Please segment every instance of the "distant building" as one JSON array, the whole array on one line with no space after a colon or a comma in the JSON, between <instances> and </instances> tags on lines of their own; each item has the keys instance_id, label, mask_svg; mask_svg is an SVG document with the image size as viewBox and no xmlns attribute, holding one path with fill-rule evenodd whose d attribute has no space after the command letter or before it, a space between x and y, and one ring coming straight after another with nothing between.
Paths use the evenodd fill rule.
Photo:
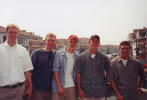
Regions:
<instances>
[{"instance_id":1,"label":"distant building","mask_svg":"<svg viewBox=\"0 0 147 100\"><path fill-rule=\"evenodd\" d=\"M5 30L6 32L5 27L0 26L0 44L3 43L6 39Z\"/></svg>"},{"instance_id":2,"label":"distant building","mask_svg":"<svg viewBox=\"0 0 147 100\"><path fill-rule=\"evenodd\" d=\"M31 39L29 41L29 50L30 54L31 54L33 50L43 47L43 41L39 40L35 40Z\"/></svg>"},{"instance_id":3,"label":"distant building","mask_svg":"<svg viewBox=\"0 0 147 100\"><path fill-rule=\"evenodd\" d=\"M84 52L84 51L88 50L88 44L89 38L79 38L79 41L77 49L79 52L80 53Z\"/></svg>"},{"instance_id":4,"label":"distant building","mask_svg":"<svg viewBox=\"0 0 147 100\"><path fill-rule=\"evenodd\" d=\"M132 47L132 55L139 59L139 56L142 54L146 55L145 56L146 61L147 59L147 28L145 27L142 29L134 29L133 32L128 35L128 40L129 40Z\"/></svg>"},{"instance_id":5,"label":"distant building","mask_svg":"<svg viewBox=\"0 0 147 100\"><path fill-rule=\"evenodd\" d=\"M57 39L57 41L56 48L54 49L58 50L62 49L66 47L66 39Z\"/></svg>"},{"instance_id":6,"label":"distant building","mask_svg":"<svg viewBox=\"0 0 147 100\"><path fill-rule=\"evenodd\" d=\"M99 49L99 51L105 54L115 54L113 53L118 54L119 50L118 52L118 46L116 45L101 45ZM85 51L89 49L88 48L89 43L88 45L89 39L90 38L79 38L78 46L77 46L76 50L80 51L78 52L81 53ZM66 47L67 43L66 45L66 39L58 39L57 41L56 50L58 50Z\"/></svg>"},{"instance_id":7,"label":"distant building","mask_svg":"<svg viewBox=\"0 0 147 100\"><path fill-rule=\"evenodd\" d=\"M32 32L28 32L25 30L20 30L19 36L17 41L18 43L19 44L26 48L29 52L31 54L34 49L41 48L43 45L43 41L41 36L36 35ZM1 26L0 27L0 44L4 42L5 42L6 38L6 36L5 31L6 33L6 28Z\"/></svg>"}]
</instances>

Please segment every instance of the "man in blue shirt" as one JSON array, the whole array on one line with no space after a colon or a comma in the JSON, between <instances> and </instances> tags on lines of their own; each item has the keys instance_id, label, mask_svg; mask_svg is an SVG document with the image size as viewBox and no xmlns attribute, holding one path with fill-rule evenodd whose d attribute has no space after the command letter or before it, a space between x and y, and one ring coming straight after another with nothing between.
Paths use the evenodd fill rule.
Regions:
<instances>
[{"instance_id":1,"label":"man in blue shirt","mask_svg":"<svg viewBox=\"0 0 147 100\"><path fill-rule=\"evenodd\" d=\"M51 100L51 89L52 85L51 84L53 75L52 71L53 63L55 52L54 50L53 52L54 47L56 44L56 35L52 33L48 33L46 36L46 39L44 40L45 46L43 49L39 49L35 50L32 54L32 61L34 68L34 70L32 72L32 79L33 89L32 100Z\"/></svg>"},{"instance_id":2,"label":"man in blue shirt","mask_svg":"<svg viewBox=\"0 0 147 100\"><path fill-rule=\"evenodd\" d=\"M75 49L78 43L78 37L74 35L70 35L67 41L67 48L63 49L58 51L55 56L53 70L54 74L53 85L52 83L53 87L53 91L52 100L76 100L75 88L75 84L74 80L75 78L75 74L73 70L74 69L74 65L76 61L78 56L78 52L75 51Z\"/></svg>"}]
</instances>

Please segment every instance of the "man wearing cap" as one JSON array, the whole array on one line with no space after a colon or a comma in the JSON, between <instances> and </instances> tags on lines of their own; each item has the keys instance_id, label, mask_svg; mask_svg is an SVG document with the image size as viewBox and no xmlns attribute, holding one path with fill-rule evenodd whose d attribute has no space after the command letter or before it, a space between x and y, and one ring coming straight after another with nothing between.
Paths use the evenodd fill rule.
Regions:
<instances>
[{"instance_id":1,"label":"man wearing cap","mask_svg":"<svg viewBox=\"0 0 147 100\"><path fill-rule=\"evenodd\" d=\"M108 58L98 51L98 48L100 44L100 39L98 35L93 35L90 37L89 44L89 50L81 54L78 59L75 65L76 69L76 77L78 90L78 94L81 99L79 100L107 100L105 99L106 93L106 81L105 72L108 72L108 69L110 65L109 62Z\"/></svg>"},{"instance_id":2,"label":"man wearing cap","mask_svg":"<svg viewBox=\"0 0 147 100\"><path fill-rule=\"evenodd\" d=\"M75 50L76 47L78 43L78 37L75 35L70 35L68 39L67 40L67 48L60 50L56 53L54 61L53 68L54 76L52 84L53 91L52 100L76 100L75 87L75 72L73 71L75 62L76 62L78 56L78 52L76 51Z\"/></svg>"}]
</instances>

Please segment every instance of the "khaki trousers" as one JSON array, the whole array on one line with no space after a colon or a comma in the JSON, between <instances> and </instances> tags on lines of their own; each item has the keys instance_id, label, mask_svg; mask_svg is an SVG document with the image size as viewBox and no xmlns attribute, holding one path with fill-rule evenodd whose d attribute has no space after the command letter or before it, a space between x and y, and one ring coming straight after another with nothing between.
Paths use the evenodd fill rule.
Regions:
<instances>
[{"instance_id":1,"label":"khaki trousers","mask_svg":"<svg viewBox=\"0 0 147 100\"><path fill-rule=\"evenodd\" d=\"M64 96L59 96L58 93L52 93L52 100L76 100L75 87L71 87L69 88L64 88Z\"/></svg>"},{"instance_id":2,"label":"khaki trousers","mask_svg":"<svg viewBox=\"0 0 147 100\"><path fill-rule=\"evenodd\" d=\"M16 88L0 88L0 100L22 100L25 89L25 86L23 85L21 86L20 86Z\"/></svg>"},{"instance_id":3,"label":"khaki trousers","mask_svg":"<svg viewBox=\"0 0 147 100\"><path fill-rule=\"evenodd\" d=\"M82 98L79 100L106 100L105 97L101 97L103 98Z\"/></svg>"},{"instance_id":4,"label":"khaki trousers","mask_svg":"<svg viewBox=\"0 0 147 100\"><path fill-rule=\"evenodd\" d=\"M51 92L45 92L39 91L35 89L33 89L33 91L32 95L31 100L51 100Z\"/></svg>"}]
</instances>

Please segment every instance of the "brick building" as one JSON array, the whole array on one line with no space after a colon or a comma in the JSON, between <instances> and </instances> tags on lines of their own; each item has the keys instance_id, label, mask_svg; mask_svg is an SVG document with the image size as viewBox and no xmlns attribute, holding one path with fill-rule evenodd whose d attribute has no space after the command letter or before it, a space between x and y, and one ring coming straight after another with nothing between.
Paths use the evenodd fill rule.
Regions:
<instances>
[{"instance_id":1,"label":"brick building","mask_svg":"<svg viewBox=\"0 0 147 100\"><path fill-rule=\"evenodd\" d=\"M6 31L5 27L0 26L0 44L4 42L6 39L5 31Z\"/></svg>"},{"instance_id":2,"label":"brick building","mask_svg":"<svg viewBox=\"0 0 147 100\"><path fill-rule=\"evenodd\" d=\"M136 57L136 58L140 58L138 57L142 54L146 55L145 56L146 61L147 59L147 28L145 27L142 29L134 29L132 33L129 34L128 39L130 42L132 46L132 55Z\"/></svg>"},{"instance_id":3,"label":"brick building","mask_svg":"<svg viewBox=\"0 0 147 100\"><path fill-rule=\"evenodd\" d=\"M26 48L29 52L31 54L34 49L41 48L43 45L43 41L41 36L36 35L32 32L28 32L25 30L20 30L19 36L17 41L18 43L19 44ZM6 33L6 31L5 27L1 26L0 27L0 43L1 43L5 42L6 38L5 31Z\"/></svg>"}]
</instances>

